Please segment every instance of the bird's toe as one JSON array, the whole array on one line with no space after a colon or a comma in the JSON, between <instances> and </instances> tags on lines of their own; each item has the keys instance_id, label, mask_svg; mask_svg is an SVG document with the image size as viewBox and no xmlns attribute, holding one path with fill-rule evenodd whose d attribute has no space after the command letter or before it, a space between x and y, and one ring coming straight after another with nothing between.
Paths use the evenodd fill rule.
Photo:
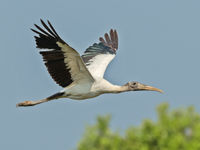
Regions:
<instances>
[{"instance_id":1,"label":"bird's toe","mask_svg":"<svg viewBox=\"0 0 200 150\"><path fill-rule=\"evenodd\" d=\"M19 107L32 106L33 106L33 105L32 101L26 101L19 103L15 106Z\"/></svg>"}]
</instances>

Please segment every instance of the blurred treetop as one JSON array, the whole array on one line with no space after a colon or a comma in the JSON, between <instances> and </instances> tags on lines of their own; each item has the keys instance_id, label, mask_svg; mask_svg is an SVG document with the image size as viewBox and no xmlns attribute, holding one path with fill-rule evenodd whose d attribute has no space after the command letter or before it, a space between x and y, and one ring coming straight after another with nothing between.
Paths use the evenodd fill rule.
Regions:
<instances>
[{"instance_id":1,"label":"blurred treetop","mask_svg":"<svg viewBox=\"0 0 200 150\"><path fill-rule=\"evenodd\" d=\"M95 125L89 126L86 129L86 131L83 137L79 143L77 149L80 150L200 150L200 114L194 111L194 107L189 107L185 109L177 109L169 112L169 108L168 104L164 103L157 107L157 112L158 118L156 122L149 120L144 120L140 126L133 126L128 128L123 136L117 132L112 130L109 126L110 121L111 117L107 116L101 117L102 116L97 117L97 121Z\"/></svg>"}]
</instances>

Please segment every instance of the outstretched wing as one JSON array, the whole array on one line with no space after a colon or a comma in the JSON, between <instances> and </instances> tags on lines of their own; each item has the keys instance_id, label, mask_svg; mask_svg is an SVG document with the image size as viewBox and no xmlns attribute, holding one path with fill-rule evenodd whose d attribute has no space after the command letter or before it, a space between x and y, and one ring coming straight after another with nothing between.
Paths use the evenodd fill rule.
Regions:
<instances>
[{"instance_id":1,"label":"outstretched wing","mask_svg":"<svg viewBox=\"0 0 200 150\"><path fill-rule=\"evenodd\" d=\"M105 33L104 38L105 36L105 39L101 37L99 38L100 42L100 43L97 44L97 43L94 44L88 48L86 50L82 56L82 58L93 77L102 77L103 79L104 73L108 65L112 60L115 57L117 49L118 49L118 36L116 30L111 29L110 31L110 35L107 34L109 33Z\"/></svg>"},{"instance_id":2,"label":"outstretched wing","mask_svg":"<svg viewBox=\"0 0 200 150\"><path fill-rule=\"evenodd\" d=\"M54 79L56 83L63 87L65 87L69 85L73 82L78 82L84 80L94 81L93 77L87 69L83 61L78 52L71 47L61 39L49 21L47 21L49 26L46 25L42 19L41 22L43 26L46 30L42 29L42 28L35 24L35 27L40 31L37 31L33 29L31 29L32 31L38 34L38 36L34 36L36 41L37 48L41 49L45 49L46 50L41 50L40 53L43 57L43 59L48 71L53 79Z\"/></svg>"}]
</instances>

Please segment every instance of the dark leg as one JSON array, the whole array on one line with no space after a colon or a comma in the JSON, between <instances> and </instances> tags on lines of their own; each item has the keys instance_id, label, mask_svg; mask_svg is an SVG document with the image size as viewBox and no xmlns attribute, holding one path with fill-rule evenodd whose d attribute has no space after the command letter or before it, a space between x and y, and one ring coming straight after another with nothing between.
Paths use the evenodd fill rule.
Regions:
<instances>
[{"instance_id":1,"label":"dark leg","mask_svg":"<svg viewBox=\"0 0 200 150\"><path fill-rule=\"evenodd\" d=\"M19 107L23 107L32 106L46 102L50 101L51 100L57 99L63 97L64 93L65 92L59 92L55 94L44 99L35 101L25 101L17 104L16 106Z\"/></svg>"}]
</instances>

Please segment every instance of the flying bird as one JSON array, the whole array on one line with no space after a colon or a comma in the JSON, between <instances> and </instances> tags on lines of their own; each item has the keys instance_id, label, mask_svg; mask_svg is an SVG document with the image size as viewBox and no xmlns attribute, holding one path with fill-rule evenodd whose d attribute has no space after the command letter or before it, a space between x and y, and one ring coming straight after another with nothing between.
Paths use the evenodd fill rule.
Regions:
<instances>
[{"instance_id":1,"label":"flying bird","mask_svg":"<svg viewBox=\"0 0 200 150\"><path fill-rule=\"evenodd\" d=\"M160 89L137 82L129 82L121 86L112 84L108 81L104 79L104 73L108 65L113 59L116 55L118 47L118 35L116 30L111 29L109 33L105 33L104 38L102 37L99 38L99 43L95 43L87 49L82 56L74 49L67 44L57 33L51 23L47 19L47 23L40 19L43 28L35 24L34 24L37 29L30 29L38 35L34 36L36 43L37 47L40 51L39 53L42 55L44 63L49 73L55 82L63 88L61 91L54 94L46 98L40 100L32 101L25 101L17 104L17 106L32 106L60 98L68 98L78 100L82 100L92 98L100 95L106 93L118 93L130 91L142 91L142 90L163 92Z\"/></svg>"}]
</instances>

